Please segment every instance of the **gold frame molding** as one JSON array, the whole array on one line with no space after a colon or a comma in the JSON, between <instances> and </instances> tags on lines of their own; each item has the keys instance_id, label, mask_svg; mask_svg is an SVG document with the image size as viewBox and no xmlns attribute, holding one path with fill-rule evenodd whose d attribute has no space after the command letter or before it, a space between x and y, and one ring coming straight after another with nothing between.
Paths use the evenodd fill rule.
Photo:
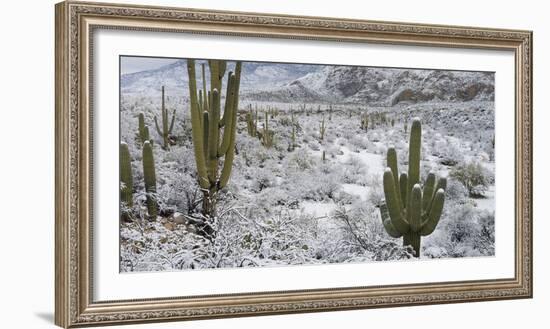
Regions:
<instances>
[{"instance_id":1,"label":"gold frame molding","mask_svg":"<svg viewBox=\"0 0 550 329\"><path fill-rule=\"evenodd\" d=\"M65 1L56 5L56 57L55 179L56 185L55 266L55 323L64 328L94 325L136 323L323 311L523 298L531 298L533 289L532 263L532 31L526 31L325 18L158 7ZM515 278L474 281L308 290L140 300L94 302L91 293L91 237L92 215L91 107L90 60L91 35L96 28L123 29L127 30L185 32L241 36L378 43L465 48L509 50L515 53L515 178Z\"/></svg>"}]
</instances>

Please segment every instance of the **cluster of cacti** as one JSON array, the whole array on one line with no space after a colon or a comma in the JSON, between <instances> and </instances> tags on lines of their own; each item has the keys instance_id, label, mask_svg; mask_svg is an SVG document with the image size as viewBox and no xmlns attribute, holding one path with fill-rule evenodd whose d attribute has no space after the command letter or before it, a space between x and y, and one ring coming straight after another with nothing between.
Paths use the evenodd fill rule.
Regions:
<instances>
[{"instance_id":1,"label":"cluster of cacti","mask_svg":"<svg viewBox=\"0 0 550 329\"><path fill-rule=\"evenodd\" d=\"M149 129L145 122L144 114L140 113L138 117L138 136L141 146L145 141L149 141L150 139Z\"/></svg>"},{"instance_id":2,"label":"cluster of cacti","mask_svg":"<svg viewBox=\"0 0 550 329\"><path fill-rule=\"evenodd\" d=\"M203 214L208 217L215 216L215 202L217 192L226 186L230 177L235 153L238 98L242 63L237 61L235 68L235 73L229 71L223 116L221 112L221 89L227 66L227 62L222 60L208 60L210 75L210 91L206 95L205 69L202 65L203 81L203 97L197 90L197 83L194 60L187 60L187 66L189 81L189 91L191 107L192 133L194 152L198 176L199 184L203 191ZM220 158L224 158L223 165L220 173L218 173ZM224 133L220 139L221 129Z\"/></svg>"},{"instance_id":3,"label":"cluster of cacti","mask_svg":"<svg viewBox=\"0 0 550 329\"><path fill-rule=\"evenodd\" d=\"M324 140L325 132L326 132L325 117L323 116L319 127L319 132L320 140Z\"/></svg>"},{"instance_id":4,"label":"cluster of cacti","mask_svg":"<svg viewBox=\"0 0 550 329\"><path fill-rule=\"evenodd\" d=\"M156 115L154 118L155 124L158 134L162 137L163 141L163 148L168 150L170 142L170 136L172 133L175 120L175 108L173 111L171 120L169 122L169 117L168 110L165 106L165 90L163 85L161 88L162 98L161 105L162 125L162 129L159 125Z\"/></svg>"},{"instance_id":5,"label":"cluster of cacti","mask_svg":"<svg viewBox=\"0 0 550 329\"><path fill-rule=\"evenodd\" d=\"M383 183L385 199L380 208L383 225L388 234L394 238L403 237L403 246L412 246L416 257L420 257L421 243L421 237L431 234L435 229L441 216L445 199L446 179L441 177L436 183L436 176L430 172L422 188L420 182L421 133L421 124L419 119L414 119L412 123L409 146L409 156L408 173L398 173L397 156L394 148L390 147L387 152L387 168L383 175Z\"/></svg>"},{"instance_id":6,"label":"cluster of cacti","mask_svg":"<svg viewBox=\"0 0 550 329\"><path fill-rule=\"evenodd\" d=\"M119 156L120 178L121 185L120 190L120 201L124 203L128 207L133 207L133 179L131 163L131 158L128 146L126 143L122 142L120 145Z\"/></svg>"},{"instance_id":7,"label":"cluster of cacti","mask_svg":"<svg viewBox=\"0 0 550 329\"><path fill-rule=\"evenodd\" d=\"M158 212L158 205L156 199L156 181L155 164L153 154L152 144L148 139L143 143L142 150L143 153L142 158L144 182L146 197L146 202L149 218L156 219ZM122 142L120 145L119 156L120 178L121 187L120 190L120 201L130 208L133 206L133 177L131 163L131 157L127 143ZM128 213L122 213L122 219L129 219Z\"/></svg>"},{"instance_id":8,"label":"cluster of cacti","mask_svg":"<svg viewBox=\"0 0 550 329\"><path fill-rule=\"evenodd\" d=\"M258 112L256 109L253 113L252 108L250 104L249 109L250 110L246 113L247 131L250 137L255 137L257 136L258 116Z\"/></svg>"},{"instance_id":9,"label":"cluster of cacti","mask_svg":"<svg viewBox=\"0 0 550 329\"><path fill-rule=\"evenodd\" d=\"M146 197L146 203L148 211L149 217L152 219L156 219L158 212L158 204L156 198L156 178L155 165L152 146L150 142L146 141L143 145L143 153L142 158L144 181L145 185Z\"/></svg>"},{"instance_id":10,"label":"cluster of cacti","mask_svg":"<svg viewBox=\"0 0 550 329\"><path fill-rule=\"evenodd\" d=\"M263 145L267 148L271 148L273 145L274 132L273 131L269 129L269 116L267 112L264 112L265 118L264 127L263 131L261 135L262 145Z\"/></svg>"},{"instance_id":11,"label":"cluster of cacti","mask_svg":"<svg viewBox=\"0 0 550 329\"><path fill-rule=\"evenodd\" d=\"M361 122L360 126L361 130L363 130L367 131L368 127L369 120L368 117L368 113L365 113L361 115L361 119L360 122Z\"/></svg>"}]
</instances>

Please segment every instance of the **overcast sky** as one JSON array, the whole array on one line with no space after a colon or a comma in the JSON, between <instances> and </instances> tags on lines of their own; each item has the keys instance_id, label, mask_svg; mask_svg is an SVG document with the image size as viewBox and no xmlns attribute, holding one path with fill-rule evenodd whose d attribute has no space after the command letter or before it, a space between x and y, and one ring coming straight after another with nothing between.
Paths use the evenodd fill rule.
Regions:
<instances>
[{"instance_id":1,"label":"overcast sky","mask_svg":"<svg viewBox=\"0 0 550 329\"><path fill-rule=\"evenodd\" d=\"M120 61L121 69L121 74L125 74L156 69L162 66L176 62L178 59L157 58L143 57L131 57L123 56Z\"/></svg>"}]
</instances>

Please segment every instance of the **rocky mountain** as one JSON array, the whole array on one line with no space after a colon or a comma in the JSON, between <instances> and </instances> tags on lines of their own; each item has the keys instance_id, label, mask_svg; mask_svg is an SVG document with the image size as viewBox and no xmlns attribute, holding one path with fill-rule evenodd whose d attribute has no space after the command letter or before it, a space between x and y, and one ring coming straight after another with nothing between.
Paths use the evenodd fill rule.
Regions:
<instances>
[{"instance_id":1,"label":"rocky mountain","mask_svg":"<svg viewBox=\"0 0 550 329\"><path fill-rule=\"evenodd\" d=\"M302 102L359 103L373 105L389 106L401 103L418 103L430 101L453 101L462 102L474 100L494 100L494 72L477 72L407 69L346 66L311 65L299 64L246 62L243 66L241 89L241 96L244 100L272 102ZM181 60L154 70L121 75L121 88L124 93L136 93L143 94L158 93L161 85L165 84L168 94L187 97L187 73L185 60ZM228 70L232 70L235 64L230 64Z\"/></svg>"}]
</instances>

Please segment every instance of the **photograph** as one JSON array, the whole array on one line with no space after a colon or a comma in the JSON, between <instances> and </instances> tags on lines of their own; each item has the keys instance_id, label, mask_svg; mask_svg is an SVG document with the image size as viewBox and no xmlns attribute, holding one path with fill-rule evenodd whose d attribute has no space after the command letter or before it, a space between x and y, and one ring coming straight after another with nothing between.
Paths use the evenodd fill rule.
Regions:
<instances>
[{"instance_id":1,"label":"photograph","mask_svg":"<svg viewBox=\"0 0 550 329\"><path fill-rule=\"evenodd\" d=\"M280 63L197 58L142 57L130 54L119 56L120 129L119 178L119 228L120 272L153 272L187 270L400 261L436 261L447 258L495 257L495 72L446 70L429 68L380 67L302 63Z\"/></svg>"},{"instance_id":2,"label":"photograph","mask_svg":"<svg viewBox=\"0 0 550 329\"><path fill-rule=\"evenodd\" d=\"M545 124L532 116L536 90L541 97L544 88L533 88L533 18L515 19L513 25L491 14L495 6L459 6L450 14L439 7L397 6L382 2L363 8L359 5L314 5L305 10L278 2L270 7L255 5L212 6L205 4L185 8L165 3L95 3L69 0L56 3L54 40L55 71L54 101L37 103L41 114L46 103L55 106L55 152L34 142L5 144L19 149L10 156L31 156L35 160L17 161L18 166L55 155L54 192L40 193L55 198L55 254L48 248L55 270L53 323L63 328L168 322L219 319L251 317L251 327L282 327L271 320L286 314L320 323L316 327L332 327L319 312L363 310L368 313L348 312L335 323L354 326L349 314L372 317L375 323L387 324L386 308L398 308L402 322L426 312L444 321L449 312L434 313L423 305L469 309L470 326L482 319L490 326L503 307L481 302L533 298L534 255L534 227L534 186L543 189L533 153L534 126ZM43 130L44 120L23 118L29 132ZM531 311L524 307L516 321L537 317L541 304ZM37 173L29 170L5 186L26 189L20 178ZM14 239L12 248L26 241L16 228L7 230ZM51 75L40 55L17 69L36 63ZM27 86L17 81L30 77L18 70L12 86ZM35 258L12 253L36 269ZM6 217L21 227L21 213ZM27 96L17 97L17 104L36 100ZM31 145L33 152L21 152L21 145ZM13 136L30 137L28 133L16 132ZM519 17L515 7L509 17Z\"/></svg>"}]
</instances>

